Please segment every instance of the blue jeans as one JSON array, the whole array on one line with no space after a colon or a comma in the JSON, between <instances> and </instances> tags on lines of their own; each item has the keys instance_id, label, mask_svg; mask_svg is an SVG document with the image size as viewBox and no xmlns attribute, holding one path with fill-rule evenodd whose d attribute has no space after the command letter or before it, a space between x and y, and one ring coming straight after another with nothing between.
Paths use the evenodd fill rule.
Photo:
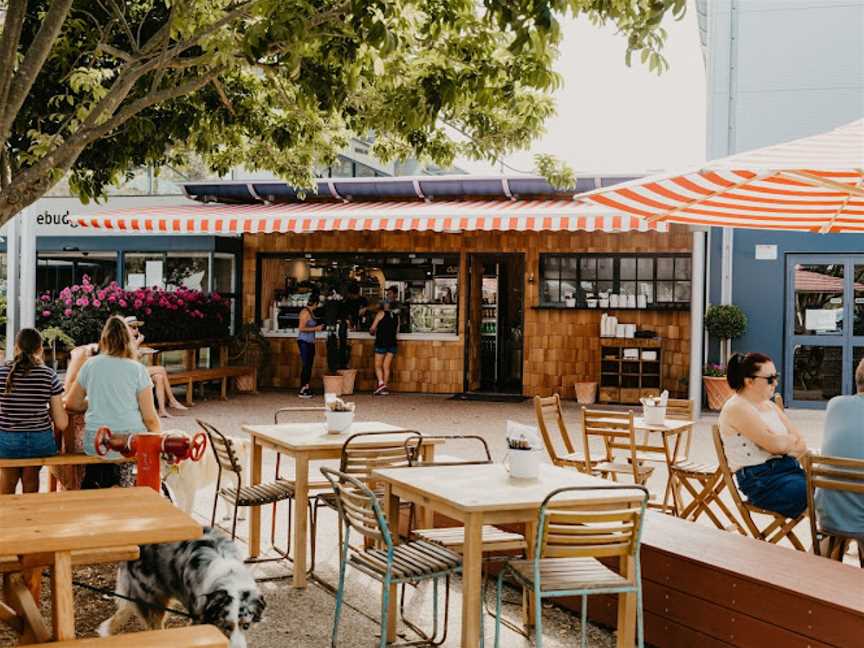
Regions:
<instances>
[{"instance_id":1,"label":"blue jeans","mask_svg":"<svg viewBox=\"0 0 864 648\"><path fill-rule=\"evenodd\" d=\"M764 509L775 512L790 518L796 517L806 510L807 504L806 478L805 473L795 458L788 456L771 459L761 464L741 468L736 473L739 490L746 496L749 503Z\"/></svg>"},{"instance_id":2,"label":"blue jeans","mask_svg":"<svg viewBox=\"0 0 864 648\"><path fill-rule=\"evenodd\" d=\"M56 455L58 451L52 430L34 432L14 432L0 431L0 457L8 459L22 459L35 458Z\"/></svg>"},{"instance_id":3,"label":"blue jeans","mask_svg":"<svg viewBox=\"0 0 864 648\"><path fill-rule=\"evenodd\" d=\"M311 380L316 348L315 344L302 340L297 340L301 362L301 387L308 386Z\"/></svg>"}]
</instances>

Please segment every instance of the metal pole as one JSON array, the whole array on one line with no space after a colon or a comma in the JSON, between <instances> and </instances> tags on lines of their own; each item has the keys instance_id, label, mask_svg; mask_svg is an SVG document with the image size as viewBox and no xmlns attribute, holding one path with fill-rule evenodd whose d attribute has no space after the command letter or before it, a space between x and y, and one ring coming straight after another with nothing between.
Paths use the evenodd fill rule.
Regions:
<instances>
[{"instance_id":1,"label":"metal pole","mask_svg":"<svg viewBox=\"0 0 864 648\"><path fill-rule=\"evenodd\" d=\"M19 214L20 224L20 268L19 299L20 307L19 318L20 328L31 328L35 326L36 291L36 244L35 221L28 208Z\"/></svg>"},{"instance_id":2,"label":"metal pole","mask_svg":"<svg viewBox=\"0 0 864 648\"><path fill-rule=\"evenodd\" d=\"M19 305L18 301L19 289L19 270L20 264L18 235L20 214L7 221L6 229L7 249L6 255L7 261L7 299L6 350L6 358L14 358L14 342L19 328L18 319Z\"/></svg>"},{"instance_id":3,"label":"metal pole","mask_svg":"<svg viewBox=\"0 0 864 648\"><path fill-rule=\"evenodd\" d=\"M698 420L701 416L702 394L703 336L703 323L705 303L705 232L695 230L692 234L691 283L691 300L689 388L689 397L694 403L694 418Z\"/></svg>"}]
</instances>

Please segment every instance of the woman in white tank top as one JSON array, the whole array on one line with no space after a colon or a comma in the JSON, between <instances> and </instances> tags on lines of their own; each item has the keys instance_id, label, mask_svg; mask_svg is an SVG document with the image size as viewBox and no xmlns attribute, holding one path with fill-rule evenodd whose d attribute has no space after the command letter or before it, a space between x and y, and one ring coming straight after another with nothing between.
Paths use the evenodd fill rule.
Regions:
<instances>
[{"instance_id":1,"label":"woman in white tank top","mask_svg":"<svg viewBox=\"0 0 864 648\"><path fill-rule=\"evenodd\" d=\"M803 437L782 410L772 402L777 382L777 374L775 366L769 357L759 353L733 354L727 365L727 381L737 393L723 406L719 422L727 461L735 473L739 489L752 504L788 517L798 517L806 508L806 477L797 460L807 451Z\"/></svg>"}]
</instances>

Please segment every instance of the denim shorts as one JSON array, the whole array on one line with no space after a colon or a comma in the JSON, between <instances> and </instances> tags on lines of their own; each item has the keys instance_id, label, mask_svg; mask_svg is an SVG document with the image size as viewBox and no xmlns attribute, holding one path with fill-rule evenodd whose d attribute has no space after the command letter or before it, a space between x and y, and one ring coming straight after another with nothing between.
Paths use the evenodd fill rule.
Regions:
<instances>
[{"instance_id":1,"label":"denim shorts","mask_svg":"<svg viewBox=\"0 0 864 648\"><path fill-rule=\"evenodd\" d=\"M796 459L789 456L770 459L762 464L740 468L736 473L739 490L746 496L749 503L764 509L775 512L790 518L796 517L806 510L807 504L806 475Z\"/></svg>"},{"instance_id":2,"label":"denim shorts","mask_svg":"<svg viewBox=\"0 0 864 648\"><path fill-rule=\"evenodd\" d=\"M397 346L389 346L379 347L377 346L373 348L375 354L383 355L387 354L396 355L397 353Z\"/></svg>"},{"instance_id":3,"label":"denim shorts","mask_svg":"<svg viewBox=\"0 0 864 648\"><path fill-rule=\"evenodd\" d=\"M8 459L22 459L35 458L56 455L58 451L55 440L53 431L28 432L18 431L14 432L0 431L0 457Z\"/></svg>"}]
</instances>

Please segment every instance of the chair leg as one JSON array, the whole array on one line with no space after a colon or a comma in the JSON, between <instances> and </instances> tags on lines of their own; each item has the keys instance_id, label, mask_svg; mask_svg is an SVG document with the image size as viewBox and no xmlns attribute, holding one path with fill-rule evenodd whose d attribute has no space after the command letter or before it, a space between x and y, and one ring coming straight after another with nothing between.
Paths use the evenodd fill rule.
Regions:
<instances>
[{"instance_id":1,"label":"chair leg","mask_svg":"<svg viewBox=\"0 0 864 648\"><path fill-rule=\"evenodd\" d=\"M502 595L503 580L506 569L502 568L499 572L496 585L496 604L495 625L494 648L499 648L500 644L500 636Z\"/></svg>"},{"instance_id":2,"label":"chair leg","mask_svg":"<svg viewBox=\"0 0 864 648\"><path fill-rule=\"evenodd\" d=\"M588 623L587 614L587 601L588 597L587 594L583 594L581 602L581 648L587 648L587 627Z\"/></svg>"},{"instance_id":3,"label":"chair leg","mask_svg":"<svg viewBox=\"0 0 864 648\"><path fill-rule=\"evenodd\" d=\"M382 595L381 626L380 625L381 638L379 648L386 648L388 637L389 596L390 596L391 577L388 568L388 572L385 577L382 584ZM347 540L345 545L347 548Z\"/></svg>"},{"instance_id":4,"label":"chair leg","mask_svg":"<svg viewBox=\"0 0 864 648\"><path fill-rule=\"evenodd\" d=\"M637 642L638 648L644 648L644 621L643 602L641 580L637 580L637 593L636 591L637 599Z\"/></svg>"},{"instance_id":5,"label":"chair leg","mask_svg":"<svg viewBox=\"0 0 864 648\"><path fill-rule=\"evenodd\" d=\"M331 638L331 648L336 648L337 637L343 599L344 597L344 588L345 574L347 566L347 552L343 550L340 554L340 565L336 596L336 601L334 615L334 623ZM347 537L344 546L347 547ZM386 629L385 631L385 640L386 638Z\"/></svg>"},{"instance_id":6,"label":"chair leg","mask_svg":"<svg viewBox=\"0 0 864 648\"><path fill-rule=\"evenodd\" d=\"M235 502L234 507L233 518L231 536L231 540L234 541L236 537L236 529L238 518L239 511L239 507Z\"/></svg>"},{"instance_id":7,"label":"chair leg","mask_svg":"<svg viewBox=\"0 0 864 648\"><path fill-rule=\"evenodd\" d=\"M536 648L542 648L543 639L542 632L542 605L541 592L539 584L534 584L534 597L535 617L534 621L535 625L535 644Z\"/></svg>"}]
</instances>

